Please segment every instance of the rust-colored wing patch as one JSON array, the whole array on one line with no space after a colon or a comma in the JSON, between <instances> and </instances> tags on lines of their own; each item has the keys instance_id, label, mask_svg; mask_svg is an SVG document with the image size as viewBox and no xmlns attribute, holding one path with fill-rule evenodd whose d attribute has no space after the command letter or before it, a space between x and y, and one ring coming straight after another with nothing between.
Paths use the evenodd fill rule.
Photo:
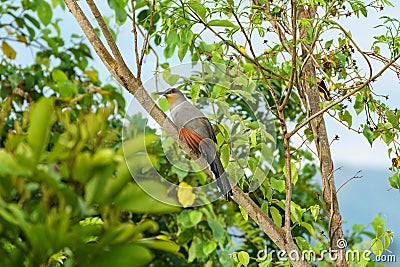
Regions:
<instances>
[{"instance_id":1,"label":"rust-colored wing patch","mask_svg":"<svg viewBox=\"0 0 400 267\"><path fill-rule=\"evenodd\" d=\"M188 128L181 128L179 132L179 137L185 140L186 142L193 150L198 151L199 151L199 146L202 141L204 138L199 134L196 131L187 129Z\"/></svg>"}]
</instances>

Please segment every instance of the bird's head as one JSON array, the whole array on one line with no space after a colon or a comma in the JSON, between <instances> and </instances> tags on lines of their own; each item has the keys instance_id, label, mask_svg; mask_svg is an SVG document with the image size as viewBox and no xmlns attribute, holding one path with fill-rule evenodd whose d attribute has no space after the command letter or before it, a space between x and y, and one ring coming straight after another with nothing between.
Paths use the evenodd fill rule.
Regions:
<instances>
[{"instance_id":1,"label":"bird's head","mask_svg":"<svg viewBox=\"0 0 400 267\"><path fill-rule=\"evenodd\" d=\"M157 95L160 95L166 97L170 105L171 105L178 101L184 101L185 99L184 95L178 89L174 88L170 88L162 92L158 92Z\"/></svg>"}]
</instances>

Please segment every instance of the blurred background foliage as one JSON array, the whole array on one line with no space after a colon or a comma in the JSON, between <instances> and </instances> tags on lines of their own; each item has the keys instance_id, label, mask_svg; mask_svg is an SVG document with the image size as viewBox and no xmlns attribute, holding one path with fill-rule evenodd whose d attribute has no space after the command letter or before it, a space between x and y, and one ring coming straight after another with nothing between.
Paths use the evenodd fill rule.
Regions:
<instances>
[{"instance_id":1,"label":"blurred background foliage","mask_svg":"<svg viewBox=\"0 0 400 267\"><path fill-rule=\"evenodd\" d=\"M155 156L142 153L155 139L153 134L144 132L144 128L140 128L140 118L135 118L138 124L136 134L129 140L129 151L125 151L127 162L133 162L134 170L130 174L122 150L121 139L125 102L120 88L114 85L101 83L94 68L90 67L91 53L81 36L73 35L69 41L65 41L58 26L58 20L52 20L51 13L53 7L62 2L53 1L53 6L44 1L3 1L0 9L2 50L0 70L1 83L0 94L1 103L0 114L1 145L0 152L0 266L133 266L144 266L167 255L178 255L180 246L170 238L171 233L167 227L169 221L179 209L156 201L140 189L132 180L132 175L144 172L144 168L155 162ZM17 52L13 47L17 42L25 44L26 48L18 52L35 54L35 61L23 67L14 60Z\"/></svg>"}]
</instances>

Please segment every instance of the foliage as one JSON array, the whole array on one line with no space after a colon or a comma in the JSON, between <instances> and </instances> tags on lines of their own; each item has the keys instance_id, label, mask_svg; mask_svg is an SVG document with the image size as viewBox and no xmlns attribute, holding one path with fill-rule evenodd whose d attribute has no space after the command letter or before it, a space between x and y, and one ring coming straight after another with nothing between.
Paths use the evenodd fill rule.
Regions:
<instances>
[{"instance_id":1,"label":"foliage","mask_svg":"<svg viewBox=\"0 0 400 267\"><path fill-rule=\"evenodd\" d=\"M289 265L288 261L273 254L261 260L257 254L267 246L271 250L278 249L254 223L242 207L220 201L194 209L178 209L156 201L144 193L131 179L132 174L148 175L150 163L164 177L177 184L182 182L191 186L208 183L205 174L184 172L168 163L164 148L141 117L128 118L132 126L132 140L128 140L129 153L124 155L135 173L129 173L121 146L125 103L120 89L111 84L103 85L91 63L91 52L81 36L73 34L68 42L64 41L58 20L53 17L57 6L65 9L63 1L23 0L19 3L5 1L0 8L2 41L1 87L0 212L0 260L2 266L24 265L31 266L130 266L134 261L136 266L228 266L232 265L247 266ZM385 31L376 37L369 54L361 50L338 19L351 16L366 17L372 8L379 9L392 4L386 0L375 1L370 4L355 0L341 1L310 0L297 2L296 8L318 7L317 19L302 18L296 21L298 27L307 30L303 39L275 29L291 29L291 8L286 1L168 1L131 1L109 0L117 25L128 23L132 13L145 45L144 54L155 53L165 61L155 69L163 68L162 77L170 86L177 85L200 107L209 104L201 98L206 96L216 107L215 129L222 160L231 174L237 176L239 187L249 192L253 183L262 180L260 187L249 194L280 228L284 223L286 186L285 149L289 149L293 192L291 200L291 232L300 251L312 250L320 254L331 247L328 232L330 221L326 205L321 197L323 191L315 178L318 168L311 150L303 145L316 140L308 124L297 133L303 141L301 146L285 148L275 98L282 102L290 91L283 113L285 119L297 126L307 120L310 112L303 105L302 84L305 62L311 57L316 70L315 77L306 77L306 82L317 89L318 80L325 80L332 99L321 100L321 108L329 107L327 113L345 126L365 137L371 146L380 137L388 146L388 154L393 160L391 186L400 190L398 138L400 111L391 107L386 98L375 93L370 83L378 78L361 70L358 54L369 64L369 58L380 58L384 64L398 57L398 20L384 15L378 28ZM368 250L379 256L388 248L394 234L385 228L385 221L378 215L371 224L356 224L346 238L348 249L359 251ZM225 69L211 77L191 77L196 80L184 79L169 66L176 57L181 61L221 63ZM255 94L264 97L272 111L275 138L270 136L244 99L255 102ZM21 66L15 62L20 52L13 48L16 41L33 50L36 57L33 64ZM247 160L233 158L233 147L244 143L249 147ZM308 55L298 48L295 60L291 49L293 42L299 47L307 46L315 49ZM240 124L238 138L231 141L229 133L233 121ZM368 258L351 261L358 266L375 266ZM273 151L266 149L265 142L274 138L275 146ZM327 255L320 263L323 267L332 264L332 260ZM355 116L363 116L364 124L355 125ZM266 121L270 110L257 110ZM277 159L268 166L261 164L273 156ZM381 47L390 54L387 58L379 54ZM340 32L331 39L323 39L331 32ZM346 96L354 88L354 95Z\"/></svg>"},{"instance_id":2,"label":"foliage","mask_svg":"<svg viewBox=\"0 0 400 267\"><path fill-rule=\"evenodd\" d=\"M62 37L57 21L51 19L52 7L45 1L41 7L29 1L22 1L22 9L15 2L2 5L1 10L2 23L2 29L14 28L3 41L3 53L0 69L1 83L1 98L0 121L1 137L0 160L0 266L131 266L134 261L136 266L145 266L159 255L175 255L181 246L169 239L166 233L161 233L165 223L162 215L178 212L178 208L161 203L148 196L132 179L132 175L145 172L145 168L156 161L154 156L141 153L154 141L154 135L137 128L136 134L128 141L130 148L124 155L121 143L121 132L125 104L120 89L110 84L102 85L94 68L88 66L92 53L84 43L73 41L83 39L74 34L71 43L66 44ZM14 37L36 51L35 63L21 67L10 54L13 45L7 42ZM128 170L127 163L133 162L134 170ZM35 18L31 11L38 11L39 19Z\"/></svg>"}]
</instances>

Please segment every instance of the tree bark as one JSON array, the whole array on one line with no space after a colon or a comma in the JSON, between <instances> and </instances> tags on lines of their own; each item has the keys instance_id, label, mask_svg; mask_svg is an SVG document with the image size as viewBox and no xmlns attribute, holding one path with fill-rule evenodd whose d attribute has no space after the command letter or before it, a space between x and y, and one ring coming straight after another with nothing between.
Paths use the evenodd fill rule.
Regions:
<instances>
[{"instance_id":1,"label":"tree bark","mask_svg":"<svg viewBox=\"0 0 400 267\"><path fill-rule=\"evenodd\" d=\"M348 266L346 259L346 251L342 227L342 218L340 212L334 178L334 165L332 160L329 141L326 129L326 125L322 114L309 121L309 124L312 130L320 164L323 187L323 197L326 207L326 211L329 217L329 228L330 248L335 257L334 266ZM320 99L317 86L312 84L310 81L315 81L316 76L316 72L310 57L305 64L304 71L301 75L303 88L308 99L309 108L310 112L309 116L320 112ZM315 18L316 8L302 6L298 8L298 19L306 18L309 19ZM302 51L302 57L306 58L307 54L312 52L310 46L303 42ZM306 40L308 33L308 28L303 27L299 29L301 39Z\"/></svg>"}]
</instances>

